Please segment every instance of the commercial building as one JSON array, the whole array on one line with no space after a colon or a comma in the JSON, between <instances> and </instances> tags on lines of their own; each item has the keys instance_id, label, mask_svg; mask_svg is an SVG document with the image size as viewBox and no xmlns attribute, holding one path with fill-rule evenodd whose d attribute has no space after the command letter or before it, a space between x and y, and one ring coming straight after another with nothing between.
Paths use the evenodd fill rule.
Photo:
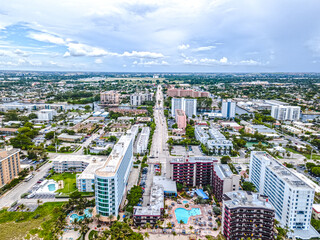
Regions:
<instances>
[{"instance_id":1,"label":"commercial building","mask_svg":"<svg viewBox=\"0 0 320 240\"><path fill-rule=\"evenodd\" d=\"M148 93L135 93L130 95L130 104L134 106L138 106L143 104L147 101L152 101L153 99L153 95L154 94L146 92Z\"/></svg>"},{"instance_id":2,"label":"commercial building","mask_svg":"<svg viewBox=\"0 0 320 240\"><path fill-rule=\"evenodd\" d=\"M255 134L256 132L260 134L264 135L268 137L277 137L279 136L275 130L267 127L263 125L250 125L252 124L245 126L245 131L246 133Z\"/></svg>"},{"instance_id":3,"label":"commercial building","mask_svg":"<svg viewBox=\"0 0 320 240\"><path fill-rule=\"evenodd\" d=\"M271 107L271 116L276 119L279 120L284 120L297 121L300 119L300 115L301 109L299 106L290 106L276 105Z\"/></svg>"},{"instance_id":4,"label":"commercial building","mask_svg":"<svg viewBox=\"0 0 320 240\"><path fill-rule=\"evenodd\" d=\"M230 153L233 148L233 146L232 141L226 139L224 135L220 133L220 131L216 129L207 127L208 126L197 125L195 128L195 138L203 144L206 145L209 150L212 151L212 154L219 155L226 155L230 154Z\"/></svg>"},{"instance_id":5,"label":"commercial building","mask_svg":"<svg viewBox=\"0 0 320 240\"><path fill-rule=\"evenodd\" d=\"M59 155L52 161L53 165L53 168L56 173L73 172L82 172L86 169L89 164L97 162L105 161L105 158L103 157L88 155L77 155L70 154L66 155Z\"/></svg>"},{"instance_id":6,"label":"commercial building","mask_svg":"<svg viewBox=\"0 0 320 240\"><path fill-rule=\"evenodd\" d=\"M210 96L210 92L196 91L192 89L182 89L170 88L169 90L168 88L167 95L170 97L194 97L192 98L201 97L208 97Z\"/></svg>"},{"instance_id":7,"label":"commercial building","mask_svg":"<svg viewBox=\"0 0 320 240\"><path fill-rule=\"evenodd\" d=\"M186 115L190 118L194 115L197 115L197 99L193 99L177 98L172 98L172 102L171 111L172 116L175 117L176 111L177 109L182 110L184 111Z\"/></svg>"},{"instance_id":8,"label":"commercial building","mask_svg":"<svg viewBox=\"0 0 320 240\"><path fill-rule=\"evenodd\" d=\"M274 223L275 211L272 205L268 201L267 197L256 193L241 191L227 192L223 195L222 218L222 232L227 240L248 239L248 238L253 239L269 240L274 239L273 227Z\"/></svg>"},{"instance_id":9,"label":"commercial building","mask_svg":"<svg viewBox=\"0 0 320 240\"><path fill-rule=\"evenodd\" d=\"M143 127L141 132L139 136L138 137L136 145L137 147L137 153L142 154L146 152L147 151L148 143L150 132L150 128L148 127Z\"/></svg>"},{"instance_id":10,"label":"commercial building","mask_svg":"<svg viewBox=\"0 0 320 240\"><path fill-rule=\"evenodd\" d=\"M186 127L186 115L184 111L179 109L176 109L175 117L176 121L177 124L179 129L185 129Z\"/></svg>"},{"instance_id":11,"label":"commercial building","mask_svg":"<svg viewBox=\"0 0 320 240\"><path fill-rule=\"evenodd\" d=\"M138 115L143 114L147 114L148 111L145 109L127 109L115 108L111 108L110 107L109 112L114 112L124 114Z\"/></svg>"},{"instance_id":12,"label":"commercial building","mask_svg":"<svg viewBox=\"0 0 320 240\"><path fill-rule=\"evenodd\" d=\"M225 193L239 190L239 186L240 176L232 173L231 169L230 168L227 164L218 164L213 166L213 179L212 181L213 193L219 202L222 201L222 197Z\"/></svg>"},{"instance_id":13,"label":"commercial building","mask_svg":"<svg viewBox=\"0 0 320 240\"><path fill-rule=\"evenodd\" d=\"M119 94L117 91L104 91L106 92L101 92L100 95L100 100L101 104L119 104L120 101Z\"/></svg>"},{"instance_id":14,"label":"commercial building","mask_svg":"<svg viewBox=\"0 0 320 240\"><path fill-rule=\"evenodd\" d=\"M38 119L36 120L38 121L52 121L55 115L56 117L57 113L55 110L51 109L44 109L37 112Z\"/></svg>"},{"instance_id":15,"label":"commercial building","mask_svg":"<svg viewBox=\"0 0 320 240\"><path fill-rule=\"evenodd\" d=\"M213 165L219 161L213 157L187 157L185 158L177 158L171 159L167 165L167 176L174 181L183 184L187 186L199 186L212 185L213 175Z\"/></svg>"},{"instance_id":16,"label":"commercial building","mask_svg":"<svg viewBox=\"0 0 320 240\"><path fill-rule=\"evenodd\" d=\"M154 180L153 179L153 184L150 191L150 202L149 206L144 207L142 206L135 206L134 208L133 217L133 221L136 226L139 226L144 225L148 223L152 225L156 225L157 221L162 219L162 215L164 210L164 190L163 186L159 184Z\"/></svg>"},{"instance_id":17,"label":"commercial building","mask_svg":"<svg viewBox=\"0 0 320 240\"><path fill-rule=\"evenodd\" d=\"M222 108L221 113L222 111L222 117L225 118L229 118L227 119L233 118L235 117L236 103L237 102L234 102L230 99L226 99L228 100L223 100L222 103Z\"/></svg>"},{"instance_id":18,"label":"commercial building","mask_svg":"<svg viewBox=\"0 0 320 240\"><path fill-rule=\"evenodd\" d=\"M1 149L0 152L0 187L4 186L4 185L9 183L16 177L17 177L20 171L20 157L19 153L20 151L19 149L9 148L8 147L5 149Z\"/></svg>"},{"instance_id":19,"label":"commercial building","mask_svg":"<svg viewBox=\"0 0 320 240\"><path fill-rule=\"evenodd\" d=\"M66 133L63 133L59 135L58 138L59 140L69 142L77 142L81 140L83 136L79 135L70 135Z\"/></svg>"},{"instance_id":20,"label":"commercial building","mask_svg":"<svg viewBox=\"0 0 320 240\"><path fill-rule=\"evenodd\" d=\"M308 239L314 237L320 237L316 230L310 225L310 223L312 212L312 206L314 198L314 189L312 188L304 181L291 171L265 152L251 152L250 166L249 171L249 179L255 186L259 193L266 195L275 209L276 217L282 226L287 226L294 231L293 236L303 239Z\"/></svg>"},{"instance_id":21,"label":"commercial building","mask_svg":"<svg viewBox=\"0 0 320 240\"><path fill-rule=\"evenodd\" d=\"M101 215L101 221L109 221L108 216L117 216L119 212L119 207L126 189L128 178L132 167L133 155L133 138L131 134L128 134L121 136L118 142L114 147L111 153L102 167L98 168L95 172L95 198L96 202L95 213Z\"/></svg>"}]
</instances>

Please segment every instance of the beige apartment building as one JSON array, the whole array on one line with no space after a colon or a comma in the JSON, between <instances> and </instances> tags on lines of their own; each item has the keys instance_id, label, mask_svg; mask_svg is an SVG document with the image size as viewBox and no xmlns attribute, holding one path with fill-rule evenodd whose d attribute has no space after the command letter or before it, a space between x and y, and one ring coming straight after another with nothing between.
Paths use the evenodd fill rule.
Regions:
<instances>
[{"instance_id":1,"label":"beige apartment building","mask_svg":"<svg viewBox=\"0 0 320 240\"><path fill-rule=\"evenodd\" d=\"M7 148L5 149L0 150L0 187L1 187L10 182L16 177L17 177L20 171L20 157L19 155L20 149Z\"/></svg>"},{"instance_id":2,"label":"beige apartment building","mask_svg":"<svg viewBox=\"0 0 320 240\"><path fill-rule=\"evenodd\" d=\"M119 93L115 91L104 91L106 92L101 92L100 94L100 98L101 104L119 104L120 100L119 101L120 97L119 99Z\"/></svg>"}]
</instances>

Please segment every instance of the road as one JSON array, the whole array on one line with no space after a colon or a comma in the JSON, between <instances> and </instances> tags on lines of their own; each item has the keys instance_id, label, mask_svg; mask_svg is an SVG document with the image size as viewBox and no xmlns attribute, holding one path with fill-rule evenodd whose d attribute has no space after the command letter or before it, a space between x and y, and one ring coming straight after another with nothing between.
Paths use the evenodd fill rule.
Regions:
<instances>
[{"instance_id":1,"label":"road","mask_svg":"<svg viewBox=\"0 0 320 240\"><path fill-rule=\"evenodd\" d=\"M52 167L52 163L48 162L40 168L38 172L34 171L35 175L32 179L27 182L23 182L18 185L10 191L8 192L0 198L0 209L4 207L10 207L15 201L20 200L20 196L24 193L26 192L44 176L49 168Z\"/></svg>"},{"instance_id":2,"label":"road","mask_svg":"<svg viewBox=\"0 0 320 240\"><path fill-rule=\"evenodd\" d=\"M152 145L150 151L150 156L148 159L148 170L146 182L145 191L143 195L143 206L148 206L150 199L150 193L153 181L154 171L154 163L160 163L162 167L162 176L165 176L166 164L167 159L169 155L167 143L168 138L168 134L166 120L163 109L163 97L162 88L159 84L157 88L156 99L156 104L154 108L154 120L156 124L156 128L153 137Z\"/></svg>"}]
</instances>

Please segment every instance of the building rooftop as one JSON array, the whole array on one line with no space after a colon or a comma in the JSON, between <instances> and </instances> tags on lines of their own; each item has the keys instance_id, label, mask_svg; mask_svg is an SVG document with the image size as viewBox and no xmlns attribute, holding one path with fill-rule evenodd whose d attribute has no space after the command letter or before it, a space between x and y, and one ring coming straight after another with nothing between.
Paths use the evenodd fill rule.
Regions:
<instances>
[{"instance_id":1,"label":"building rooftop","mask_svg":"<svg viewBox=\"0 0 320 240\"><path fill-rule=\"evenodd\" d=\"M218 162L218 159L216 157L204 156L197 156L199 157L194 156L192 157L186 157L174 158L169 161L172 163L185 163L189 162L189 163L206 162Z\"/></svg>"},{"instance_id":2,"label":"building rooftop","mask_svg":"<svg viewBox=\"0 0 320 240\"><path fill-rule=\"evenodd\" d=\"M163 187L164 192L177 193L177 191L176 182L170 179L160 176L154 176L153 178L153 182Z\"/></svg>"},{"instance_id":3,"label":"building rooftop","mask_svg":"<svg viewBox=\"0 0 320 240\"><path fill-rule=\"evenodd\" d=\"M96 156L88 155L84 155L66 154L56 156L56 158L52 160L55 162L58 161L58 162L69 161L81 161L89 163L93 162L104 161L106 160L106 157Z\"/></svg>"},{"instance_id":4,"label":"building rooftop","mask_svg":"<svg viewBox=\"0 0 320 240\"><path fill-rule=\"evenodd\" d=\"M20 152L20 149L12 148L13 147L8 147L4 149L1 149L0 152L0 161L4 160L5 159L9 156L18 153L16 152Z\"/></svg>"},{"instance_id":5,"label":"building rooftop","mask_svg":"<svg viewBox=\"0 0 320 240\"><path fill-rule=\"evenodd\" d=\"M218 164L214 166L214 170L215 170L217 175L218 175L220 179L223 179L228 178L233 175L232 171L231 171L229 166L226 164Z\"/></svg>"},{"instance_id":6,"label":"building rooftop","mask_svg":"<svg viewBox=\"0 0 320 240\"><path fill-rule=\"evenodd\" d=\"M180 109L176 109L176 115L181 116L185 116L185 112L184 111Z\"/></svg>"},{"instance_id":7,"label":"building rooftop","mask_svg":"<svg viewBox=\"0 0 320 240\"><path fill-rule=\"evenodd\" d=\"M123 154L125 154L127 149L132 141L132 139L133 135L129 133L130 134L122 135L117 144L115 144L113 149L111 153L108 157L105 163L101 168L97 169L95 173L98 175L104 176L106 177L113 176L117 171L123 158Z\"/></svg>"},{"instance_id":8,"label":"building rooftop","mask_svg":"<svg viewBox=\"0 0 320 240\"><path fill-rule=\"evenodd\" d=\"M95 170L96 170L104 164L105 160L106 159L99 159L101 160L93 161L85 168L85 169L81 174L77 175L77 178L80 179L94 179Z\"/></svg>"},{"instance_id":9,"label":"building rooftop","mask_svg":"<svg viewBox=\"0 0 320 240\"><path fill-rule=\"evenodd\" d=\"M261 151L262 152L253 152L253 154L259 156L260 159L269 163L266 165L271 169L274 174L275 174L284 181L296 189L299 188L304 188L302 189L308 188L312 189L311 188L307 183L300 178L290 170L275 159L271 156L265 152Z\"/></svg>"},{"instance_id":10,"label":"building rooftop","mask_svg":"<svg viewBox=\"0 0 320 240\"><path fill-rule=\"evenodd\" d=\"M226 206L227 204L228 208L231 208L244 207L248 208L252 207L253 208L257 208L257 207L261 208L274 209L272 205L268 202L268 198L266 196L251 192L243 191L234 191L232 192L228 192L224 194L223 199Z\"/></svg>"}]
</instances>

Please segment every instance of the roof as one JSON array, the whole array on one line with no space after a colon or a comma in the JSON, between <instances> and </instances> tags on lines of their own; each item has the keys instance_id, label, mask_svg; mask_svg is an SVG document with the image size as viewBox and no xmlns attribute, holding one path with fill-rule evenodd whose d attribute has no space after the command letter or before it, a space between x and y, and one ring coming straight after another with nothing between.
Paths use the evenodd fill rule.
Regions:
<instances>
[{"instance_id":1,"label":"roof","mask_svg":"<svg viewBox=\"0 0 320 240\"><path fill-rule=\"evenodd\" d=\"M243 191L232 191L234 192L229 192L225 193L223 198L224 200L224 204L228 206L229 208L244 207L249 208L247 207L258 208L256 207L262 208L260 207L271 209L269 210L274 210L274 207L268 202L268 198L266 196L251 192Z\"/></svg>"},{"instance_id":2,"label":"roof","mask_svg":"<svg viewBox=\"0 0 320 240\"><path fill-rule=\"evenodd\" d=\"M218 165L214 165L214 169L216 172L216 173L219 177L219 178L223 180L224 179L229 177L233 175L232 171L231 171L229 166L226 164L216 164Z\"/></svg>"},{"instance_id":3,"label":"roof","mask_svg":"<svg viewBox=\"0 0 320 240\"><path fill-rule=\"evenodd\" d=\"M313 210L319 214L320 212L320 204L313 204Z\"/></svg>"},{"instance_id":4,"label":"roof","mask_svg":"<svg viewBox=\"0 0 320 240\"><path fill-rule=\"evenodd\" d=\"M209 199L209 198L204 192L202 189L196 189L195 193L200 197L204 199Z\"/></svg>"},{"instance_id":5,"label":"roof","mask_svg":"<svg viewBox=\"0 0 320 240\"><path fill-rule=\"evenodd\" d=\"M177 193L177 191L176 182L170 179L160 176L154 176L153 178L153 182L157 184L162 186L165 193L166 192L173 193Z\"/></svg>"}]
</instances>

